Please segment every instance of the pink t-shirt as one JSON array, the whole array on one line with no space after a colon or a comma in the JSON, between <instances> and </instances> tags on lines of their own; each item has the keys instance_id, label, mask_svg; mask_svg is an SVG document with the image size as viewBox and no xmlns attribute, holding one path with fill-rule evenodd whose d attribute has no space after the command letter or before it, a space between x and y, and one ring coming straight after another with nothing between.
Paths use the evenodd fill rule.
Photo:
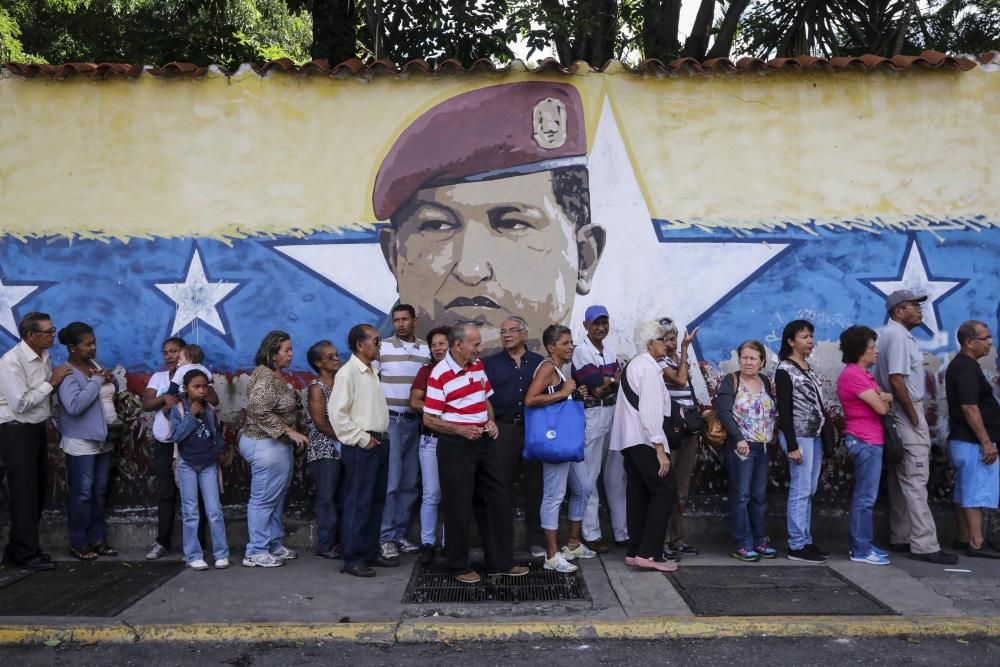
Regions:
<instances>
[{"instance_id":1,"label":"pink t-shirt","mask_svg":"<svg viewBox=\"0 0 1000 667\"><path fill-rule=\"evenodd\" d=\"M869 405L859 398L860 394L868 390L880 391L878 384L870 373L854 363L847 365L837 380L837 395L843 407L845 416L845 432L873 445L884 445L883 429L880 417Z\"/></svg>"}]
</instances>

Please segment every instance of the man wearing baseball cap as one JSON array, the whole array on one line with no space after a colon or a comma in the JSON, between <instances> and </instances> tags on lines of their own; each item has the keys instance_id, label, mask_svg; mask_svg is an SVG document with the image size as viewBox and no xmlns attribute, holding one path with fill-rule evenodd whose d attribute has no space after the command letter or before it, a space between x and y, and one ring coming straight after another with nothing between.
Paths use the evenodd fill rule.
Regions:
<instances>
[{"instance_id":1,"label":"man wearing baseball cap","mask_svg":"<svg viewBox=\"0 0 1000 667\"><path fill-rule=\"evenodd\" d=\"M591 223L583 104L576 88L563 82L529 81L489 86L451 97L423 113L402 132L381 163L374 185L373 206L377 219L391 223L380 231L380 243L387 262L396 279L401 301L415 305L418 321L427 327L469 322L480 325L485 348L499 347L498 333L504 320L513 315L525 318L535 347L541 332L550 324L569 324L576 294L587 294L605 243L605 230Z\"/></svg>"},{"instance_id":2,"label":"man wearing baseball cap","mask_svg":"<svg viewBox=\"0 0 1000 667\"><path fill-rule=\"evenodd\" d=\"M892 393L894 400L894 421L903 444L904 457L902 462L889 468L888 481L891 508L890 519L891 538L890 549L898 553L908 553L911 559L940 564L955 564L958 559L956 555L941 550L937 537L936 525L928 504L927 486L929 477L931 440L924 409L926 378L922 354L911 331L923 322L921 306L927 299L927 295L918 295L909 290L900 290L889 294L885 303L890 318L877 340L878 357L874 376L884 389Z\"/></svg>"},{"instance_id":3,"label":"man wearing baseball cap","mask_svg":"<svg viewBox=\"0 0 1000 667\"><path fill-rule=\"evenodd\" d=\"M571 375L578 385L585 385L589 391L585 401L585 462L592 487L596 489L596 482L603 469L603 482L607 499L615 542L625 542L628 538L626 522L626 477L622 452L609 450L611 430L621 370L615 352L606 341L610 326L609 313L604 305L591 305L586 309L583 323L587 335L574 350ZM599 515L599 493L590 494L583 520L582 537L589 548L599 553L607 552L610 544L603 539Z\"/></svg>"}]
</instances>

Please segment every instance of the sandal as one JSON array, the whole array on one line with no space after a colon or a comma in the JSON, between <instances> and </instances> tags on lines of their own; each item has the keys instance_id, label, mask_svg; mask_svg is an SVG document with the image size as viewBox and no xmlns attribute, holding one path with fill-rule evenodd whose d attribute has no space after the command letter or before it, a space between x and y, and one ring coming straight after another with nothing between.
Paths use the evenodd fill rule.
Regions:
<instances>
[{"instance_id":1,"label":"sandal","mask_svg":"<svg viewBox=\"0 0 1000 667\"><path fill-rule=\"evenodd\" d=\"M74 557L82 561L89 561L96 560L99 554L93 550L87 549L76 549L71 547L68 552Z\"/></svg>"},{"instance_id":2,"label":"sandal","mask_svg":"<svg viewBox=\"0 0 1000 667\"><path fill-rule=\"evenodd\" d=\"M102 556L118 556L118 550L107 544L102 542L94 545L92 549L97 555Z\"/></svg>"}]
</instances>

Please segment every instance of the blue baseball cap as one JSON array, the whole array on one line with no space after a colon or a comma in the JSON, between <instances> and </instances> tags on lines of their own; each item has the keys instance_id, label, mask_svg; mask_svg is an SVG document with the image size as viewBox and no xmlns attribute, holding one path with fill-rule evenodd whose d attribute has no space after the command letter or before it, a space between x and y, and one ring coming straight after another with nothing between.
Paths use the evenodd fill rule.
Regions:
<instances>
[{"instance_id":1,"label":"blue baseball cap","mask_svg":"<svg viewBox=\"0 0 1000 667\"><path fill-rule=\"evenodd\" d=\"M602 305L592 305L587 308L585 312L585 322L593 322L600 317L609 317L609 311Z\"/></svg>"}]
</instances>

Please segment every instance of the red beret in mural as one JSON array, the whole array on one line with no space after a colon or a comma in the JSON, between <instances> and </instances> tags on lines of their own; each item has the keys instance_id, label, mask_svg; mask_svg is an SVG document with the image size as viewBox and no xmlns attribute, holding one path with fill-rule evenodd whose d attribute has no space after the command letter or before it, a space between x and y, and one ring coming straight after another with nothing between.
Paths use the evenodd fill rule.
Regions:
<instances>
[{"instance_id":1,"label":"red beret in mural","mask_svg":"<svg viewBox=\"0 0 1000 667\"><path fill-rule=\"evenodd\" d=\"M373 196L374 211L378 220L387 220L417 191L424 188L508 177L586 164L586 136L582 104L577 88L566 84L546 82L521 82L491 86L455 96L431 108L406 128L383 160L376 178Z\"/></svg>"}]
</instances>

